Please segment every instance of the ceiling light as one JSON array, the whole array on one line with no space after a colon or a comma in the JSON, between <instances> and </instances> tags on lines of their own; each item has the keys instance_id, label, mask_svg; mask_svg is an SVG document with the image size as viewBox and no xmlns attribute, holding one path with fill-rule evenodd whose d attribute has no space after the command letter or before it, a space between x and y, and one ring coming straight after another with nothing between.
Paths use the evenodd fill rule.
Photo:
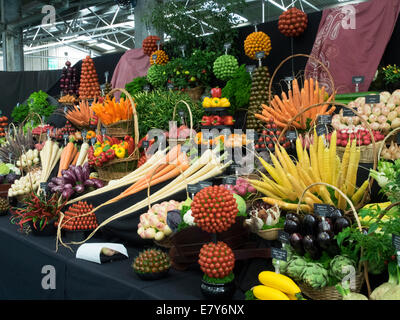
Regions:
<instances>
[{"instance_id":1,"label":"ceiling light","mask_svg":"<svg viewBox=\"0 0 400 320\"><path fill-rule=\"evenodd\" d=\"M95 45L95 46L108 51L116 49L115 48L115 47L105 43L99 43Z\"/></svg>"}]
</instances>

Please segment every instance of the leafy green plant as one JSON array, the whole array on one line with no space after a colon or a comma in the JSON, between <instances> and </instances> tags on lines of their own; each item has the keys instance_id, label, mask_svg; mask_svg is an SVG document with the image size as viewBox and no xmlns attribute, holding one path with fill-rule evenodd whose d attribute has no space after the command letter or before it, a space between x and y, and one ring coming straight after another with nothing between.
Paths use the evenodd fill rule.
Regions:
<instances>
[{"instance_id":1,"label":"leafy green plant","mask_svg":"<svg viewBox=\"0 0 400 320\"><path fill-rule=\"evenodd\" d=\"M181 100L187 102L191 109L193 117L193 123L195 124L199 123L203 114L203 108L199 103L195 102L185 93L178 91L158 89L150 92L141 92L133 96L137 105L136 107L140 122L139 128L141 137L145 136L153 128L169 131L169 121L173 121L173 110L176 104ZM186 108L182 110L186 111ZM178 110L180 110L178 106Z\"/></svg>"},{"instance_id":2,"label":"leafy green plant","mask_svg":"<svg viewBox=\"0 0 400 320\"><path fill-rule=\"evenodd\" d=\"M16 106L15 106L12 112L11 116L14 122L19 123L23 122L26 118L28 116L29 110L29 106L25 104L20 104Z\"/></svg>"},{"instance_id":3,"label":"leafy green plant","mask_svg":"<svg viewBox=\"0 0 400 320\"><path fill-rule=\"evenodd\" d=\"M203 280L208 283L215 284L224 284L232 282L234 279L234 275L235 274L231 273L229 275L223 278L212 278L208 276L205 273L203 276Z\"/></svg>"},{"instance_id":4,"label":"leafy green plant","mask_svg":"<svg viewBox=\"0 0 400 320\"><path fill-rule=\"evenodd\" d=\"M125 89L132 95L133 95L139 92L143 91L144 86L149 85L149 82L148 82L146 77L137 77L130 82L125 85ZM125 93L124 95L122 92L121 97L125 98Z\"/></svg>"},{"instance_id":5,"label":"leafy green plant","mask_svg":"<svg viewBox=\"0 0 400 320\"><path fill-rule=\"evenodd\" d=\"M228 98L231 103L231 109L234 111L241 108L245 108L249 103L251 92L252 81L250 75L246 70L245 65L241 65L231 80L228 81L226 85L222 90L222 96Z\"/></svg>"},{"instance_id":6,"label":"leafy green plant","mask_svg":"<svg viewBox=\"0 0 400 320\"><path fill-rule=\"evenodd\" d=\"M384 74L384 79L386 83L395 83L400 80L400 68L395 64L393 65L389 65L385 67L382 69Z\"/></svg>"}]
</instances>

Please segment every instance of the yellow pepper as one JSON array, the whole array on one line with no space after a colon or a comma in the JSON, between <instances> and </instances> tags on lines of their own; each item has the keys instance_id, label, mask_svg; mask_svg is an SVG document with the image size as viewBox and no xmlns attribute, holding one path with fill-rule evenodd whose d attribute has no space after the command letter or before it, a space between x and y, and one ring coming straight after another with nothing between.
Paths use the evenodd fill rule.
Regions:
<instances>
[{"instance_id":1,"label":"yellow pepper","mask_svg":"<svg viewBox=\"0 0 400 320\"><path fill-rule=\"evenodd\" d=\"M87 132L86 139L91 139L96 137L96 133L93 131L91 130Z\"/></svg>"},{"instance_id":2,"label":"yellow pepper","mask_svg":"<svg viewBox=\"0 0 400 320\"><path fill-rule=\"evenodd\" d=\"M204 108L208 108L211 107L211 98L207 97L205 97L202 104Z\"/></svg>"},{"instance_id":3,"label":"yellow pepper","mask_svg":"<svg viewBox=\"0 0 400 320\"><path fill-rule=\"evenodd\" d=\"M119 145L115 144L111 146L111 150L112 148L114 151L118 151L117 150L119 147Z\"/></svg>"},{"instance_id":4,"label":"yellow pepper","mask_svg":"<svg viewBox=\"0 0 400 320\"><path fill-rule=\"evenodd\" d=\"M101 147L99 147L95 149L94 154L95 157L99 156L103 151L103 148Z\"/></svg>"},{"instance_id":5,"label":"yellow pepper","mask_svg":"<svg viewBox=\"0 0 400 320\"><path fill-rule=\"evenodd\" d=\"M230 107L231 105L228 99L226 98L221 98L220 101L220 107Z\"/></svg>"},{"instance_id":6,"label":"yellow pepper","mask_svg":"<svg viewBox=\"0 0 400 320\"><path fill-rule=\"evenodd\" d=\"M118 147L118 148L115 152L115 153L118 159L119 157L120 159L125 157L126 151L123 147Z\"/></svg>"},{"instance_id":7,"label":"yellow pepper","mask_svg":"<svg viewBox=\"0 0 400 320\"><path fill-rule=\"evenodd\" d=\"M211 101L211 107L220 107L220 101L222 101L218 98L213 98Z\"/></svg>"}]
</instances>

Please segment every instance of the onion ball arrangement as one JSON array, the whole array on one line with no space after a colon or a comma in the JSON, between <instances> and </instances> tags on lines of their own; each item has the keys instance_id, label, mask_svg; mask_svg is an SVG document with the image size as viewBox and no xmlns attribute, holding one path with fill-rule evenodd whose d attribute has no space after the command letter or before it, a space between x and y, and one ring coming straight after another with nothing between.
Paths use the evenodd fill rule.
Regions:
<instances>
[{"instance_id":1,"label":"onion ball arrangement","mask_svg":"<svg viewBox=\"0 0 400 320\"><path fill-rule=\"evenodd\" d=\"M239 68L239 65L237 60L234 56L226 54L221 56L216 59L213 65L213 72L217 79L224 80L222 81L227 81L231 79Z\"/></svg>"},{"instance_id":2,"label":"onion ball arrangement","mask_svg":"<svg viewBox=\"0 0 400 320\"><path fill-rule=\"evenodd\" d=\"M281 33L287 37L295 37L299 36L304 33L305 29L307 28L308 22L308 18L306 13L301 10L294 7L287 10L280 15L278 23L278 28Z\"/></svg>"},{"instance_id":3,"label":"onion ball arrangement","mask_svg":"<svg viewBox=\"0 0 400 320\"><path fill-rule=\"evenodd\" d=\"M66 61L65 66L63 69L62 74L60 81L60 88L64 96L65 95L74 95L74 96L78 95L79 88L79 84L77 74L76 68L75 67L71 67L71 63L70 61Z\"/></svg>"},{"instance_id":4,"label":"onion ball arrangement","mask_svg":"<svg viewBox=\"0 0 400 320\"><path fill-rule=\"evenodd\" d=\"M150 57L150 64L153 65L155 64L160 65L164 65L168 63L169 62L169 58L165 51L161 50L157 50L151 54ZM157 56L155 60L153 57L155 55Z\"/></svg>"},{"instance_id":5,"label":"onion ball arrangement","mask_svg":"<svg viewBox=\"0 0 400 320\"><path fill-rule=\"evenodd\" d=\"M211 186L203 189L195 195L191 206L192 214L195 224L205 231L211 233L222 232L228 230L235 222L236 217L238 213L238 208L237 203L232 193L223 186Z\"/></svg>"},{"instance_id":6,"label":"onion ball arrangement","mask_svg":"<svg viewBox=\"0 0 400 320\"><path fill-rule=\"evenodd\" d=\"M259 32L254 32L248 35L244 42L244 46L245 54L250 58L257 61L256 54L258 52L264 51L265 57L269 55L272 48L271 43L270 37L266 34L264 32L258 31Z\"/></svg>"},{"instance_id":7,"label":"onion ball arrangement","mask_svg":"<svg viewBox=\"0 0 400 320\"><path fill-rule=\"evenodd\" d=\"M143 51L147 56L151 56L153 52L157 51L158 50L157 41L159 41L161 40L158 36L150 35L143 40L142 45Z\"/></svg>"}]
</instances>

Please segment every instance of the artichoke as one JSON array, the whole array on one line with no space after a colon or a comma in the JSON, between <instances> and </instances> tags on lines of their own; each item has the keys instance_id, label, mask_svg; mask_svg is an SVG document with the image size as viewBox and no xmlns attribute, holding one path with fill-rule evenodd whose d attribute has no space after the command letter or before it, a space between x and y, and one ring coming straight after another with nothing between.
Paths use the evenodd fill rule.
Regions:
<instances>
[{"instance_id":1,"label":"artichoke","mask_svg":"<svg viewBox=\"0 0 400 320\"><path fill-rule=\"evenodd\" d=\"M319 289L324 287L328 284L329 280L329 275L328 270L325 269L321 264L317 263L307 263L306 266L301 274L301 280L306 284L311 287L315 289Z\"/></svg>"},{"instance_id":2,"label":"artichoke","mask_svg":"<svg viewBox=\"0 0 400 320\"><path fill-rule=\"evenodd\" d=\"M331 275L339 280L339 281L343 279L343 278L351 271L345 267L350 266L355 267L355 265L354 261L346 256L341 255L337 255L331 260L330 265L330 271Z\"/></svg>"},{"instance_id":3,"label":"artichoke","mask_svg":"<svg viewBox=\"0 0 400 320\"><path fill-rule=\"evenodd\" d=\"M286 272L289 276L295 280L299 280L301 279L301 275L304 269L307 265L307 264L306 260L301 257L297 256L296 256L288 263Z\"/></svg>"}]
</instances>

